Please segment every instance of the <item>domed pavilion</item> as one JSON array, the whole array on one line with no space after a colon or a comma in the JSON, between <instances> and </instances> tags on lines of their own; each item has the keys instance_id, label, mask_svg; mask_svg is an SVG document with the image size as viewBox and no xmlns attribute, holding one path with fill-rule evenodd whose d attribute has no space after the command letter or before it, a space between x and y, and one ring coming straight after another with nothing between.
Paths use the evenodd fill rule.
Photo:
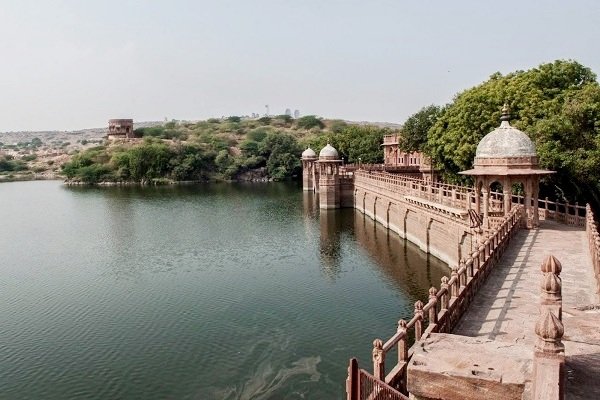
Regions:
<instances>
[{"instance_id":1,"label":"domed pavilion","mask_svg":"<svg viewBox=\"0 0 600 400\"><path fill-rule=\"evenodd\" d=\"M317 163L318 165L318 176L319 203L321 209L332 209L340 207L339 169L342 162L338 152L334 147L327 143L327 145L321 149Z\"/></svg>"},{"instance_id":2,"label":"domed pavilion","mask_svg":"<svg viewBox=\"0 0 600 400\"><path fill-rule=\"evenodd\" d=\"M539 226L538 207L539 185L540 177L554 173L555 172L538 168L538 157L533 143L527 134L511 126L509 122L510 118L508 106L505 104L502 110L501 122L500 126L484 136L477 146L473 169L460 172L460 174L475 176L475 184L476 211L480 216L483 212L483 228L490 228L491 204L491 187L493 183L499 183L502 187L503 196L499 213L504 216L510 211L512 202L512 184L522 184L524 193L524 204L526 212L528 228L535 228Z\"/></svg>"},{"instance_id":3,"label":"domed pavilion","mask_svg":"<svg viewBox=\"0 0 600 400\"><path fill-rule=\"evenodd\" d=\"M317 156L314 150L309 147L301 154L301 159L303 171L303 191L315 191L318 184L318 177L315 177L315 161L317 160Z\"/></svg>"}]
</instances>

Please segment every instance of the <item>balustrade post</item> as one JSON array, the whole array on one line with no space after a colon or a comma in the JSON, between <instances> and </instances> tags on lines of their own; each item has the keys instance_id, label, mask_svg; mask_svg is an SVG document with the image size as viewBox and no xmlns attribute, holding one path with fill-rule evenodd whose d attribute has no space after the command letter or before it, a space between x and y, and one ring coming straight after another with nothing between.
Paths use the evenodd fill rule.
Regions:
<instances>
[{"instance_id":1,"label":"balustrade post","mask_svg":"<svg viewBox=\"0 0 600 400\"><path fill-rule=\"evenodd\" d=\"M372 357L373 361L373 374L376 379L383 381L385 378L385 353L383 349L383 341L380 339L375 339L373 343Z\"/></svg>"},{"instance_id":2,"label":"balustrade post","mask_svg":"<svg viewBox=\"0 0 600 400\"><path fill-rule=\"evenodd\" d=\"M348 377L346 382L346 386L347 400L360 400L359 382L359 378L358 363L356 358L352 358L349 363L348 372Z\"/></svg>"},{"instance_id":3,"label":"balustrade post","mask_svg":"<svg viewBox=\"0 0 600 400\"><path fill-rule=\"evenodd\" d=\"M481 243L478 249L479 267L480 269L483 268L484 264L486 260L485 253L485 247L484 243Z\"/></svg>"},{"instance_id":4,"label":"balustrade post","mask_svg":"<svg viewBox=\"0 0 600 400\"><path fill-rule=\"evenodd\" d=\"M534 348L533 371L533 400L557 400L564 399L565 375L564 367L565 359L565 347L561 340L564 334L564 327L561 321L554 315L550 309L542 307L540 316L535 325L536 340Z\"/></svg>"},{"instance_id":5,"label":"balustrade post","mask_svg":"<svg viewBox=\"0 0 600 400\"><path fill-rule=\"evenodd\" d=\"M459 268L458 271L459 277L460 287L466 287L467 279L467 275L466 268L461 268L465 265L464 260L460 260L462 261L462 264L459 264Z\"/></svg>"},{"instance_id":6,"label":"balustrade post","mask_svg":"<svg viewBox=\"0 0 600 400\"><path fill-rule=\"evenodd\" d=\"M480 270L481 264L479 257L479 253L478 251L474 251L470 256L470 257L473 261L473 265L474 269Z\"/></svg>"},{"instance_id":7,"label":"balustrade post","mask_svg":"<svg viewBox=\"0 0 600 400\"><path fill-rule=\"evenodd\" d=\"M398 363L400 364L404 362L408 361L408 347L407 326L407 322L402 319L398 321L397 333L402 334L398 342Z\"/></svg>"},{"instance_id":8,"label":"balustrade post","mask_svg":"<svg viewBox=\"0 0 600 400\"><path fill-rule=\"evenodd\" d=\"M459 289L459 285L458 268L457 266L453 266L451 272L451 279L453 279L453 283L451 289L451 297L455 298L458 297Z\"/></svg>"},{"instance_id":9,"label":"balustrade post","mask_svg":"<svg viewBox=\"0 0 600 400\"><path fill-rule=\"evenodd\" d=\"M459 269L461 269L464 267L466 272L466 276L467 278L471 278L473 275L472 264L472 262L470 267L468 266L466 261L462 259L461 259L459 263ZM466 281L465 284L466 286Z\"/></svg>"},{"instance_id":10,"label":"balustrade post","mask_svg":"<svg viewBox=\"0 0 600 400\"><path fill-rule=\"evenodd\" d=\"M421 339L422 335L423 312L423 305L422 301L418 300L415 304L414 315L416 317L414 326L415 332L415 340L418 341Z\"/></svg>"},{"instance_id":11,"label":"balustrade post","mask_svg":"<svg viewBox=\"0 0 600 400\"><path fill-rule=\"evenodd\" d=\"M562 284L561 279L559 276L562 269L561 263L552 255L545 258L540 268L543 274L541 282L541 302L542 306L550 309L562 322Z\"/></svg>"},{"instance_id":12,"label":"balustrade post","mask_svg":"<svg viewBox=\"0 0 600 400\"><path fill-rule=\"evenodd\" d=\"M445 290L441 298L441 310L447 310L448 308L449 286L448 283L449 279L446 275L441 278L441 290Z\"/></svg>"},{"instance_id":13,"label":"balustrade post","mask_svg":"<svg viewBox=\"0 0 600 400\"><path fill-rule=\"evenodd\" d=\"M438 323L437 315L437 300L436 293L437 295L437 290L434 286L429 289L429 299L428 303L432 303L433 304L429 310L429 326L431 326Z\"/></svg>"}]
</instances>

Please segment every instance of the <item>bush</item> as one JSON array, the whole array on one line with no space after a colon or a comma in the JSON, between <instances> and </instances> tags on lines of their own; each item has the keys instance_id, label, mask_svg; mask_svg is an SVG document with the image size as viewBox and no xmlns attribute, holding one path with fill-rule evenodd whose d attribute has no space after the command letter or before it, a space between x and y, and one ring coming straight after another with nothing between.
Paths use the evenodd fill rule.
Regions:
<instances>
[{"instance_id":1,"label":"bush","mask_svg":"<svg viewBox=\"0 0 600 400\"><path fill-rule=\"evenodd\" d=\"M270 131L264 128L257 128L257 129L250 131L247 135L247 139L257 142L261 142L265 139L269 132Z\"/></svg>"},{"instance_id":2,"label":"bush","mask_svg":"<svg viewBox=\"0 0 600 400\"><path fill-rule=\"evenodd\" d=\"M313 115L309 115L299 118L296 122L296 127L308 130L312 128L317 127L321 130L324 126L324 124L321 119Z\"/></svg>"},{"instance_id":3,"label":"bush","mask_svg":"<svg viewBox=\"0 0 600 400\"><path fill-rule=\"evenodd\" d=\"M265 116L258 119L256 120L262 125L270 125L272 120L271 117Z\"/></svg>"},{"instance_id":4,"label":"bush","mask_svg":"<svg viewBox=\"0 0 600 400\"><path fill-rule=\"evenodd\" d=\"M35 160L37 159L37 155L33 154L29 154L22 157L21 158L22 161L26 161L26 162Z\"/></svg>"}]
</instances>

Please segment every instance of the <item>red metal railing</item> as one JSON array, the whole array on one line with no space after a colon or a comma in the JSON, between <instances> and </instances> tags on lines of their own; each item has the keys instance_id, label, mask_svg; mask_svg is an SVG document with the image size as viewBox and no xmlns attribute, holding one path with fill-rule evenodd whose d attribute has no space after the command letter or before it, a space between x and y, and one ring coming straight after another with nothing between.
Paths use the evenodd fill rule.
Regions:
<instances>
[{"instance_id":1,"label":"red metal railing","mask_svg":"<svg viewBox=\"0 0 600 400\"><path fill-rule=\"evenodd\" d=\"M348 370L347 391L347 400L408 400L409 398L397 390L376 378L365 370L359 368L357 360L354 357L350 362Z\"/></svg>"}]
</instances>

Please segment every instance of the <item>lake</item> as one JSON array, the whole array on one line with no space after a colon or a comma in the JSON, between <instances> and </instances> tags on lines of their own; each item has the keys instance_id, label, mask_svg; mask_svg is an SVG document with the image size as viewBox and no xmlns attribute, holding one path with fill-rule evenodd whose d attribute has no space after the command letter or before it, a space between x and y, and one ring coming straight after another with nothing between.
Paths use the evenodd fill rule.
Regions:
<instances>
[{"instance_id":1,"label":"lake","mask_svg":"<svg viewBox=\"0 0 600 400\"><path fill-rule=\"evenodd\" d=\"M348 358L358 356L361 367L371 370L372 341L377 337L386 339L395 332L397 319L411 317L416 299L426 300L428 288L448 272L447 266L352 209L319 212L315 198L291 183L243 184L213 184L186 186L101 188L66 187L55 181L0 183L0 399L343 399Z\"/></svg>"}]
</instances>

